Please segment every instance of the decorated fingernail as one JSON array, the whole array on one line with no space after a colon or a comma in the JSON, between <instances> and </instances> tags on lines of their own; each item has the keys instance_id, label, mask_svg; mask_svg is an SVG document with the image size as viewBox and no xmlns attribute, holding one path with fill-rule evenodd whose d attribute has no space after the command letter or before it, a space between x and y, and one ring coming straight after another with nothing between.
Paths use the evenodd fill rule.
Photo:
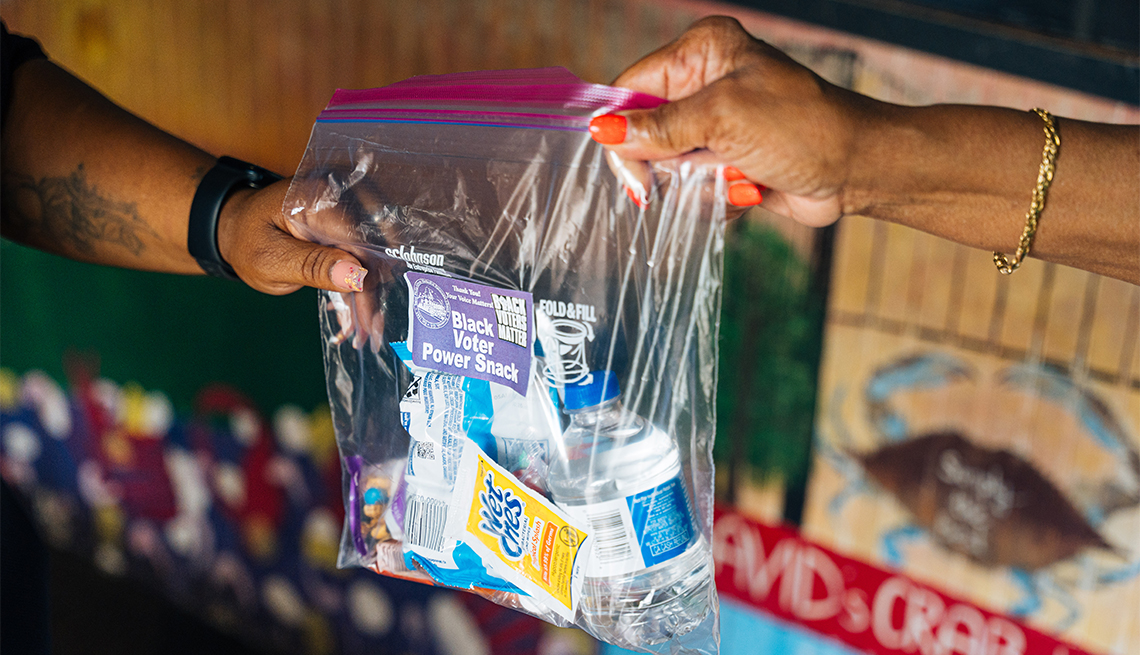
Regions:
<instances>
[{"instance_id":1,"label":"decorated fingernail","mask_svg":"<svg viewBox=\"0 0 1140 655\"><path fill-rule=\"evenodd\" d=\"M731 204L740 207L752 206L758 204L763 200L760 191L755 185L748 183L731 185L728 190L728 199Z\"/></svg>"},{"instance_id":2,"label":"decorated fingernail","mask_svg":"<svg viewBox=\"0 0 1140 655\"><path fill-rule=\"evenodd\" d=\"M639 208L643 209L647 206L647 202L640 197L632 188L628 186L624 186L625 191L627 195Z\"/></svg>"},{"instance_id":3,"label":"decorated fingernail","mask_svg":"<svg viewBox=\"0 0 1140 655\"><path fill-rule=\"evenodd\" d=\"M723 171L724 180L731 182L745 179L746 176L737 168L733 166L726 166Z\"/></svg>"},{"instance_id":4,"label":"decorated fingernail","mask_svg":"<svg viewBox=\"0 0 1140 655\"><path fill-rule=\"evenodd\" d=\"M600 144L609 145L620 144L625 140L627 128L627 118L617 114L606 114L594 118L590 121L589 130L592 138Z\"/></svg>"},{"instance_id":5,"label":"decorated fingernail","mask_svg":"<svg viewBox=\"0 0 1140 655\"><path fill-rule=\"evenodd\" d=\"M363 280L369 271L348 261L340 261L332 267L331 277L334 283L339 287L348 291L357 292L363 291Z\"/></svg>"}]
</instances>

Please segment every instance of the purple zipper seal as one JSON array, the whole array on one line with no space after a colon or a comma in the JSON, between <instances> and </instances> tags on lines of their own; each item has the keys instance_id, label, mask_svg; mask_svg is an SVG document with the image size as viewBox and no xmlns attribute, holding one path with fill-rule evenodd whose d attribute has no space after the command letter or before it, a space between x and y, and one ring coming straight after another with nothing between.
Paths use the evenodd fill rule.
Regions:
<instances>
[{"instance_id":1,"label":"purple zipper seal","mask_svg":"<svg viewBox=\"0 0 1140 655\"><path fill-rule=\"evenodd\" d=\"M356 90L337 89L325 110L355 106L359 109L380 109L379 105L391 103L395 105L421 102L453 104L486 103L497 105L516 103L536 106L547 105L594 110L606 108L610 110L652 108L667 102L662 98L628 89L584 82L565 68L554 67L543 69L529 69L418 76L381 88Z\"/></svg>"},{"instance_id":2,"label":"purple zipper seal","mask_svg":"<svg viewBox=\"0 0 1140 655\"><path fill-rule=\"evenodd\" d=\"M360 525L359 514L361 510L359 489L361 472L363 465L363 458L357 455L344 458L345 467L349 474L349 487L347 515L350 530L353 536L353 543L360 556L366 557L368 553Z\"/></svg>"}]
</instances>

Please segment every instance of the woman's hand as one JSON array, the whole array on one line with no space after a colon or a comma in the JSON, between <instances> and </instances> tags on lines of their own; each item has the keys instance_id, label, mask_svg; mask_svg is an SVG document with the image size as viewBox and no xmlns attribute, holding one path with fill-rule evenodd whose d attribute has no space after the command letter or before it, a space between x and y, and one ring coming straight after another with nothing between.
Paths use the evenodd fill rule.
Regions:
<instances>
[{"instance_id":1,"label":"woman's hand","mask_svg":"<svg viewBox=\"0 0 1140 655\"><path fill-rule=\"evenodd\" d=\"M1042 118L1030 111L979 105L903 106L885 103L829 84L776 49L752 37L733 19L718 17L701 20L675 41L635 64L614 83L671 100L655 109L626 111L597 117L590 123L594 139L611 149L612 165L636 194L637 178L647 178L645 161L668 158L703 149L724 165L730 203L739 206L758 203L764 186L762 207L810 226L826 226L844 215L856 214L909 226L972 247L995 252L1013 252L1025 226L1046 143ZM1140 284L1140 129L1134 125L1103 124L1056 117L1061 142L1054 175L1030 255Z\"/></svg>"},{"instance_id":2,"label":"woman's hand","mask_svg":"<svg viewBox=\"0 0 1140 655\"><path fill-rule=\"evenodd\" d=\"M671 101L655 109L626 111L596 118L592 125L593 135L636 171L637 161L669 158L702 148L711 152L717 160L731 166L727 171L730 203L741 207L756 204L761 198L756 185L764 185L762 207L815 227L832 223L842 214L842 195L852 157L860 101L866 99L831 85L778 50L750 36L735 19L712 16L698 22L674 42L640 60L615 80L615 85L663 97Z\"/></svg>"}]
</instances>

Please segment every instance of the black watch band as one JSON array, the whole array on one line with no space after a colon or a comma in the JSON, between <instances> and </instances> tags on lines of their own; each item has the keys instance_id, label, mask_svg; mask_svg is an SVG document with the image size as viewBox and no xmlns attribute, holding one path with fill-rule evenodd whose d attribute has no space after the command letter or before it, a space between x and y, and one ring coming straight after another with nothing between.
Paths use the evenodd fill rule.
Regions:
<instances>
[{"instance_id":1,"label":"black watch band","mask_svg":"<svg viewBox=\"0 0 1140 655\"><path fill-rule=\"evenodd\" d=\"M208 275L236 280L239 279L234 270L221 256L217 243L217 225L221 209L234 187L243 186L256 189L264 187L283 177L260 167L223 155L201 180L192 202L189 218L187 243L189 252Z\"/></svg>"}]
</instances>

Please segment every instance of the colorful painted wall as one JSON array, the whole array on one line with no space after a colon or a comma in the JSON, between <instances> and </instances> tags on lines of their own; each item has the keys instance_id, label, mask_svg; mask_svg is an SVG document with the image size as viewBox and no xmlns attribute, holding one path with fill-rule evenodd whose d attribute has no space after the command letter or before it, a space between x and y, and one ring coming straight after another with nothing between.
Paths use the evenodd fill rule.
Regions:
<instances>
[{"instance_id":1,"label":"colorful painted wall","mask_svg":"<svg viewBox=\"0 0 1140 655\"><path fill-rule=\"evenodd\" d=\"M1140 606L1140 291L1123 282L1033 260L1010 278L996 274L988 253L961 247L909 229L852 217L842 220L836 238L815 426L816 447L802 534L853 557L892 568L1096 652L1133 652L1140 644L1140 615L1126 609ZM1065 117L1137 123L1136 108L876 45L854 45L860 64L855 87L883 99L910 102L982 102L1021 108L1044 106Z\"/></svg>"}]
</instances>

